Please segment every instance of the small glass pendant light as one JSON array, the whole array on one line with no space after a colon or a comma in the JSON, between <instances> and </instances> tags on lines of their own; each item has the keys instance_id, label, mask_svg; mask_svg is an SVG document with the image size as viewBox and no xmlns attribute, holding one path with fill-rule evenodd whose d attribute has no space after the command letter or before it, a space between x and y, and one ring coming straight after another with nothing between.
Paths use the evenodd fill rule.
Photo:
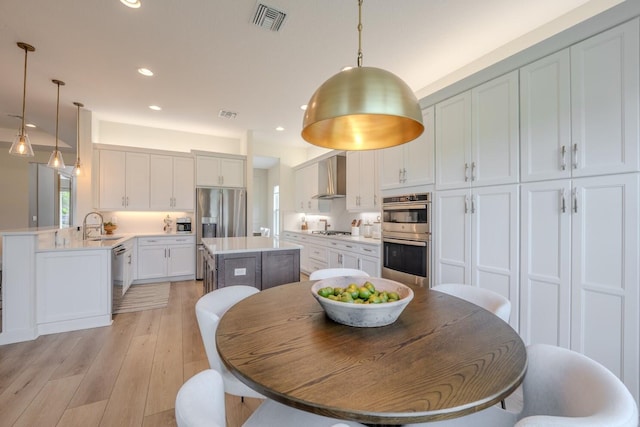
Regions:
<instances>
[{"instance_id":1,"label":"small glass pendant light","mask_svg":"<svg viewBox=\"0 0 640 427\"><path fill-rule=\"evenodd\" d=\"M77 107L77 128L76 132L77 136L77 145L76 149L77 157L76 162L74 166L74 174L77 176L81 175L80 149L80 108L85 106L81 102L77 102L72 103Z\"/></svg>"},{"instance_id":2,"label":"small glass pendant light","mask_svg":"<svg viewBox=\"0 0 640 427\"><path fill-rule=\"evenodd\" d=\"M9 153L12 155L23 157L33 157L34 155L30 141L25 128L25 115L26 93L27 62L27 53L35 51L34 47L28 44L19 41L16 45L25 51L24 73L23 88L23 98L21 122L21 127L10 148Z\"/></svg>"},{"instance_id":3,"label":"small glass pendant light","mask_svg":"<svg viewBox=\"0 0 640 427\"><path fill-rule=\"evenodd\" d=\"M52 82L57 85L57 100L56 117L55 144L55 148L50 157L47 166L59 170L64 170L65 166L62 154L59 150L58 145L58 135L59 113L60 86L66 84L58 79L53 79Z\"/></svg>"}]
</instances>

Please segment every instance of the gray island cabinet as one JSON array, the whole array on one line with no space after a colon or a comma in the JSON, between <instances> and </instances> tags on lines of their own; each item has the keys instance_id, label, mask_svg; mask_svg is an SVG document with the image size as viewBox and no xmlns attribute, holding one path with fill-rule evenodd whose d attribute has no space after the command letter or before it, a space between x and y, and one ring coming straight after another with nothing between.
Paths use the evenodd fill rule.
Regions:
<instances>
[{"instance_id":1,"label":"gray island cabinet","mask_svg":"<svg viewBox=\"0 0 640 427\"><path fill-rule=\"evenodd\" d=\"M205 267L203 283L205 293L218 288L235 285L244 285L253 286L261 290L282 284L300 281L300 246L292 243L269 237L233 237L231 238L203 238L202 240L207 252L205 259Z\"/></svg>"}]
</instances>

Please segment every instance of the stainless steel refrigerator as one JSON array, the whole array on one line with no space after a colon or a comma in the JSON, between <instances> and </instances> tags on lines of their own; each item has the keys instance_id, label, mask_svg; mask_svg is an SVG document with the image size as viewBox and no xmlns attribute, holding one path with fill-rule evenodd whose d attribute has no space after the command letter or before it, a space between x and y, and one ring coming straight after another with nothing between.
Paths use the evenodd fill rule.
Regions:
<instances>
[{"instance_id":1,"label":"stainless steel refrigerator","mask_svg":"<svg viewBox=\"0 0 640 427\"><path fill-rule=\"evenodd\" d=\"M204 249L201 238L226 237L241 237L246 236L246 190L242 188L196 188L196 214L195 223L197 240L196 245L196 279L203 279Z\"/></svg>"}]
</instances>

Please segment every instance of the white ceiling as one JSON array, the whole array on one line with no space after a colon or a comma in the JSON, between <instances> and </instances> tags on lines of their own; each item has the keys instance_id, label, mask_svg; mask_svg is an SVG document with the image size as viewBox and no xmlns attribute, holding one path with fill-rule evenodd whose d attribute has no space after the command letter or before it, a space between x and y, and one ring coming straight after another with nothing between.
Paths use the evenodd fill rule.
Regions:
<instances>
[{"instance_id":1,"label":"white ceiling","mask_svg":"<svg viewBox=\"0 0 640 427\"><path fill-rule=\"evenodd\" d=\"M55 134L56 90L52 77L67 82L61 89L60 138L75 146L76 110L73 101L83 102L96 119L228 137L241 137L250 129L257 140L306 147L300 135L303 112L299 106L305 104L318 86L345 65L355 65L357 48L357 0L266 0L262 2L288 13L282 29L275 33L250 24L257 0L143 0L141 9L129 9L116 0L1 0L0 11L0 129L18 129L20 120L7 115L21 115L24 52L15 45L19 40L34 45L37 51L29 54L27 85L27 118L45 132ZM622 0L364 0L362 39L365 65L384 68L398 75L417 93L464 66L563 15L566 22L579 21L612 6ZM230 110L239 113L234 120L218 118L218 110ZM135 72L141 66L155 71L155 76L147 79ZM156 113L147 107L155 103L164 109ZM277 133L276 125L286 128Z\"/></svg>"}]
</instances>

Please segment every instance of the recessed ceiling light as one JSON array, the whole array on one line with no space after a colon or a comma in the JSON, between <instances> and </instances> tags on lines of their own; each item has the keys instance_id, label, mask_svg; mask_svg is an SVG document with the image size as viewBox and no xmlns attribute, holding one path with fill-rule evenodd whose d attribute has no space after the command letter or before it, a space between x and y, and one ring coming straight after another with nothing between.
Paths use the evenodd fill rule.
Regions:
<instances>
[{"instance_id":1,"label":"recessed ceiling light","mask_svg":"<svg viewBox=\"0 0 640 427\"><path fill-rule=\"evenodd\" d=\"M300 108L301 110L305 110L307 109L307 105L305 104L303 105L301 105Z\"/></svg>"},{"instance_id":2,"label":"recessed ceiling light","mask_svg":"<svg viewBox=\"0 0 640 427\"><path fill-rule=\"evenodd\" d=\"M146 68L140 68L137 70L141 75L148 76L153 76L154 74L152 71Z\"/></svg>"},{"instance_id":3,"label":"recessed ceiling light","mask_svg":"<svg viewBox=\"0 0 640 427\"><path fill-rule=\"evenodd\" d=\"M163 109L159 106L155 105L150 105L149 108L155 111L159 111Z\"/></svg>"},{"instance_id":4,"label":"recessed ceiling light","mask_svg":"<svg viewBox=\"0 0 640 427\"><path fill-rule=\"evenodd\" d=\"M32 128L36 128L36 125L31 123L28 123L24 125L27 127Z\"/></svg>"},{"instance_id":5,"label":"recessed ceiling light","mask_svg":"<svg viewBox=\"0 0 640 427\"><path fill-rule=\"evenodd\" d=\"M133 8L138 8L141 6L141 2L138 0L120 0L120 2L128 7Z\"/></svg>"},{"instance_id":6,"label":"recessed ceiling light","mask_svg":"<svg viewBox=\"0 0 640 427\"><path fill-rule=\"evenodd\" d=\"M276 131L284 131L284 127L280 126L278 126L277 128L276 126Z\"/></svg>"}]
</instances>

